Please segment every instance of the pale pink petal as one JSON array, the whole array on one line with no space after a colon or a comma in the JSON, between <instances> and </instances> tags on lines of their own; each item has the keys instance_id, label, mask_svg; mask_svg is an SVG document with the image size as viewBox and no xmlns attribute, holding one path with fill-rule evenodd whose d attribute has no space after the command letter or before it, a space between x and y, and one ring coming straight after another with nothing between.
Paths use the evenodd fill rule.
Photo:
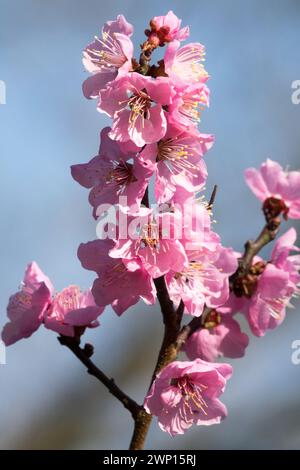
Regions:
<instances>
[{"instance_id":1,"label":"pale pink petal","mask_svg":"<svg viewBox=\"0 0 300 470\"><path fill-rule=\"evenodd\" d=\"M270 193L264 180L260 172L257 170L253 168L248 168L245 172L245 180L247 184L254 194L262 201L263 201L270 196Z\"/></svg>"},{"instance_id":2,"label":"pale pink petal","mask_svg":"<svg viewBox=\"0 0 300 470\"><path fill-rule=\"evenodd\" d=\"M82 87L83 93L86 98L89 99L97 98L101 90L105 88L107 84L116 78L117 72L113 71L111 72L105 72L97 73L89 77L83 82Z\"/></svg>"}]
</instances>

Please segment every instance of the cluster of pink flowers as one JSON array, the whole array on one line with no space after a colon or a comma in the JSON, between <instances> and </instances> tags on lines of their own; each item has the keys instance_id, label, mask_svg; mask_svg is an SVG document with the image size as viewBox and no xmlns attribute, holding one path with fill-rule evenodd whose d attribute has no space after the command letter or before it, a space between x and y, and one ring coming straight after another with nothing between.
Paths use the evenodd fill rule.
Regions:
<instances>
[{"instance_id":1,"label":"cluster of pink flowers","mask_svg":"<svg viewBox=\"0 0 300 470\"><path fill-rule=\"evenodd\" d=\"M65 288L60 292L56 293L50 279L46 276L34 261L27 266L22 284L20 290L10 297L7 309L8 317L10 321L6 324L2 332L2 339L6 345L10 345L23 338L28 338L43 324L47 328L56 332L62 335L73 337L77 334L82 334L85 327L95 327L99 325L98 318L105 308L97 306L90 290L81 293L79 286L72 285Z\"/></svg>"},{"instance_id":2,"label":"cluster of pink flowers","mask_svg":"<svg viewBox=\"0 0 300 470\"><path fill-rule=\"evenodd\" d=\"M183 348L190 362L174 362L166 366L157 376L144 402L145 410L158 417L160 427L172 435L184 433L193 423L198 425L219 423L227 414L226 408L219 399L232 372L231 365L215 363L218 357L240 358L244 355L249 339L241 330L235 314L244 313L255 336L261 336L282 322L291 299L298 294L300 279L300 257L295 246L296 232L292 228L277 241L269 261L255 257L249 273L239 287L231 286L230 279L237 270L240 254L222 245L220 238L213 229L210 206L197 197L204 188L208 172L203 157L213 144L214 136L198 131L201 112L209 103L208 74L204 68L205 47L198 43L181 44L189 35L188 27L181 28L181 21L171 11L165 16L156 17L151 20L142 51L154 50L157 46L167 46L159 66L142 67L135 58L132 41L133 26L121 15L105 24L100 35L83 50L83 63L89 75L83 85L84 96L97 100L97 110L111 118L111 126L101 130L99 151L89 162L71 166L72 177L81 185L90 189L89 199L95 219L99 216L98 209L102 204L116 205L119 212L126 215L128 224L134 226L135 236L120 237L118 228L113 239L99 239L79 245L78 255L83 267L98 274L91 289L82 294L77 286L71 286L56 294L51 283L34 262L28 266L21 290L10 298L8 309L9 323L4 327L2 338L7 345L29 336L42 324L64 336L80 336L86 328L99 325L98 318L108 304L119 315L141 300L150 305L156 302L155 279L164 276L169 295L176 307L183 302L185 316L203 317L202 326L192 334ZM260 170L250 169L246 170L246 182L261 201L267 220L273 217L300 218L300 172L283 171L279 164L267 159ZM153 178L155 202L161 206L157 212L147 204L148 187ZM184 204L191 208L191 223L184 231L180 208ZM167 234L162 230L166 225L170 228Z\"/></svg>"}]
</instances>

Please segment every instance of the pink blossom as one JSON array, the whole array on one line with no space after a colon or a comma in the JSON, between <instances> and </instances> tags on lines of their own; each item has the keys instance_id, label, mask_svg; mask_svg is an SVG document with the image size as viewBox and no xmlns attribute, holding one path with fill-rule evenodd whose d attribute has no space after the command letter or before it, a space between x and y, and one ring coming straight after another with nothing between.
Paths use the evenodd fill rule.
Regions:
<instances>
[{"instance_id":1,"label":"pink blossom","mask_svg":"<svg viewBox=\"0 0 300 470\"><path fill-rule=\"evenodd\" d=\"M174 83L178 86L184 86L200 82L205 82L208 78L208 74L205 69L203 63L205 60L205 47L199 43L190 43L180 48L180 41L174 41L167 47L164 58L165 71Z\"/></svg>"},{"instance_id":2,"label":"pink blossom","mask_svg":"<svg viewBox=\"0 0 300 470\"><path fill-rule=\"evenodd\" d=\"M136 157L131 164L128 160L135 156L135 152L130 152L116 141L110 140L107 134L111 128L104 128L101 133L101 144L99 154L87 163L74 165L71 168L73 178L83 186L87 188L92 188L89 195L89 201L94 209L93 214L96 219L97 215L97 208L102 204L121 204L125 200L128 208L135 207L139 205L142 199L152 174L153 170L141 164Z\"/></svg>"},{"instance_id":3,"label":"pink blossom","mask_svg":"<svg viewBox=\"0 0 300 470\"><path fill-rule=\"evenodd\" d=\"M213 144L214 139L213 135L201 134L195 129L191 131L180 128L174 124L169 124L167 130L166 135L158 142L147 145L141 153L139 158L147 168L153 168L156 174L155 187L155 194L157 203L163 203L171 200L178 186L184 187L188 192L197 192L203 189L207 176L207 171L205 163L202 158L206 152L210 149Z\"/></svg>"},{"instance_id":4,"label":"pink blossom","mask_svg":"<svg viewBox=\"0 0 300 470\"><path fill-rule=\"evenodd\" d=\"M196 126L200 121L201 112L205 107L209 106L209 95L210 93L208 88L205 84L200 82L201 83L192 84L185 88L176 87L175 93L172 98L172 102L168 107L170 121L176 123L184 128L189 128L192 126Z\"/></svg>"},{"instance_id":5,"label":"pink blossom","mask_svg":"<svg viewBox=\"0 0 300 470\"><path fill-rule=\"evenodd\" d=\"M223 313L223 309L221 308L209 313L205 320L202 328L193 333L186 343L184 349L189 359L192 360L199 358L211 362L215 361L219 357L239 358L244 356L246 347L248 346L249 340L248 336L242 332L239 324L230 313Z\"/></svg>"},{"instance_id":6,"label":"pink blossom","mask_svg":"<svg viewBox=\"0 0 300 470\"><path fill-rule=\"evenodd\" d=\"M187 252L190 259L196 258L200 255L203 256L207 254L214 255L219 252L221 245L220 236L212 230L212 214L210 209L202 196L198 199L194 197L194 201L188 200L187 204L184 205L183 230L182 242ZM178 211L176 205L173 210L177 214Z\"/></svg>"},{"instance_id":7,"label":"pink blossom","mask_svg":"<svg viewBox=\"0 0 300 470\"><path fill-rule=\"evenodd\" d=\"M247 302L247 316L252 332L257 336L263 336L267 329L273 329L282 323L285 317L286 295L288 290L289 278L288 274L272 264L268 264L258 281L255 295Z\"/></svg>"},{"instance_id":8,"label":"pink blossom","mask_svg":"<svg viewBox=\"0 0 300 470\"><path fill-rule=\"evenodd\" d=\"M112 139L124 142L131 140L139 147L159 140L166 134L166 117L162 106L170 104L172 89L169 80L165 77L159 77L155 79L143 76L134 72L128 75L108 84L107 87L100 92L99 111L107 113L113 120L112 128L109 135Z\"/></svg>"},{"instance_id":9,"label":"pink blossom","mask_svg":"<svg viewBox=\"0 0 300 470\"><path fill-rule=\"evenodd\" d=\"M96 305L90 289L84 292L81 292L79 286L71 285L55 295L51 303L44 316L44 321L45 327L58 333L65 336L75 336L75 331L74 327L95 327L99 325L97 319L104 309L104 308Z\"/></svg>"},{"instance_id":10,"label":"pink blossom","mask_svg":"<svg viewBox=\"0 0 300 470\"><path fill-rule=\"evenodd\" d=\"M156 294L155 286L152 279L142 265L138 258L132 260L129 271L126 260L111 258L108 254L109 250L114 246L112 240L96 240L79 246L78 252L78 256L84 268L94 271L98 274L98 278L94 282L92 290L95 300L99 306L105 306L111 304L116 313L120 315L131 306L135 304L142 298L147 304L155 304Z\"/></svg>"},{"instance_id":11,"label":"pink blossom","mask_svg":"<svg viewBox=\"0 0 300 470\"><path fill-rule=\"evenodd\" d=\"M254 194L263 202L265 207L267 203L282 203L279 207L279 212L283 212L286 218L299 219L300 217L300 171L287 171L283 170L279 163L268 159L261 166L259 170L252 168L247 169L245 173L246 182Z\"/></svg>"},{"instance_id":12,"label":"pink blossom","mask_svg":"<svg viewBox=\"0 0 300 470\"><path fill-rule=\"evenodd\" d=\"M27 338L38 329L42 323L47 328L51 329L63 335L70 336L75 336L74 326L91 327L98 325L97 318L102 312L103 308L96 306L90 290L81 293L79 287L75 286L70 286L59 293L55 293L54 288L48 277L44 274L36 263L32 262L27 267L25 274L23 283L20 291L10 297L7 312L10 322L5 325L2 334L2 339L6 345L10 345L23 338Z\"/></svg>"},{"instance_id":13,"label":"pink blossom","mask_svg":"<svg viewBox=\"0 0 300 470\"><path fill-rule=\"evenodd\" d=\"M173 12L174 11L170 11L164 16L154 17L150 22L151 31L146 31L146 33L149 37L149 41L152 42L157 38L160 46L162 46L166 43L176 40L182 41L186 39L189 35L189 27L181 28L181 22L178 18Z\"/></svg>"},{"instance_id":14,"label":"pink blossom","mask_svg":"<svg viewBox=\"0 0 300 470\"><path fill-rule=\"evenodd\" d=\"M276 241L271 258L271 263L268 263L264 271L258 280L256 293L248 302L246 306L247 315L252 332L258 336L263 336L267 329L272 329L281 324L285 317L286 311L286 307L290 306L290 299L299 295L300 276L299 272L300 262L300 255L290 255L290 251L300 251L294 246L297 236L296 231L292 228Z\"/></svg>"},{"instance_id":15,"label":"pink blossom","mask_svg":"<svg viewBox=\"0 0 300 470\"><path fill-rule=\"evenodd\" d=\"M144 269L154 278L160 277L171 270L176 272L184 269L188 261L185 251L179 239L180 238L181 222L179 217L175 214L169 212L154 214L153 210L142 208L134 215L127 216L128 226L128 230L127 237L116 239L114 248L110 252L110 256L114 258L120 258L128 260L139 259ZM119 212L124 213L121 207ZM128 269L132 269L130 265Z\"/></svg>"},{"instance_id":16,"label":"pink blossom","mask_svg":"<svg viewBox=\"0 0 300 470\"><path fill-rule=\"evenodd\" d=\"M169 202L171 208L178 207L183 207L194 204L195 202L195 192L190 189L190 190L187 189L183 186L177 186L175 191L170 201Z\"/></svg>"},{"instance_id":17,"label":"pink blossom","mask_svg":"<svg viewBox=\"0 0 300 470\"><path fill-rule=\"evenodd\" d=\"M123 14L117 16L116 20L110 20L105 23L103 27L103 31L106 33L120 33L125 35L131 37L134 31L134 29L133 25L128 22Z\"/></svg>"},{"instance_id":18,"label":"pink blossom","mask_svg":"<svg viewBox=\"0 0 300 470\"><path fill-rule=\"evenodd\" d=\"M83 92L86 98L97 98L101 89L105 87L107 83L127 73L131 68L131 62L133 54L133 45L129 37L133 31L133 27L128 23L123 15L119 15L115 21L110 21L105 24L102 30L101 38L95 37L95 40L84 49L83 54L83 63L86 69L92 76L85 80L83 84Z\"/></svg>"},{"instance_id":19,"label":"pink blossom","mask_svg":"<svg viewBox=\"0 0 300 470\"><path fill-rule=\"evenodd\" d=\"M266 265L262 273L258 276L253 295L248 297L238 297L233 296L232 308L232 312L240 311L245 313L252 331L255 336L264 336L268 329L274 329L282 323L286 314L286 308L291 306L290 302L291 298L299 296L300 278L300 255L291 255L290 252L300 251L295 245L297 235L295 229L291 228L282 236L277 241L272 252L271 259ZM254 265L259 259L254 260Z\"/></svg>"},{"instance_id":20,"label":"pink blossom","mask_svg":"<svg viewBox=\"0 0 300 470\"><path fill-rule=\"evenodd\" d=\"M44 274L36 263L32 262L27 267L25 273L23 282L20 291L14 294L10 297L7 309L7 314L10 321L5 325L2 334L2 339L7 346L12 344L23 338L28 338L37 330L42 323L44 314L51 301L51 295L54 290L51 282L48 277Z\"/></svg>"},{"instance_id":21,"label":"pink blossom","mask_svg":"<svg viewBox=\"0 0 300 470\"><path fill-rule=\"evenodd\" d=\"M219 399L220 395L224 392L227 381L232 376L232 367L228 364L209 363L199 359L189 362L185 362L175 361L164 368L157 376L144 402L144 406L147 412L157 416L160 428L173 436L177 434L182 434L194 424L199 425L210 425L220 423L227 415L227 410L225 406Z\"/></svg>"},{"instance_id":22,"label":"pink blossom","mask_svg":"<svg viewBox=\"0 0 300 470\"><path fill-rule=\"evenodd\" d=\"M237 268L237 261L232 249L223 247L219 245L216 251L203 250L187 252L189 261L188 267L181 271L175 272L169 272L166 278L170 295L173 300L178 303L180 299L184 302L185 308L185 313L196 316L200 316L203 312L205 305L212 308L220 307L229 299L229 276L235 272Z\"/></svg>"}]
</instances>

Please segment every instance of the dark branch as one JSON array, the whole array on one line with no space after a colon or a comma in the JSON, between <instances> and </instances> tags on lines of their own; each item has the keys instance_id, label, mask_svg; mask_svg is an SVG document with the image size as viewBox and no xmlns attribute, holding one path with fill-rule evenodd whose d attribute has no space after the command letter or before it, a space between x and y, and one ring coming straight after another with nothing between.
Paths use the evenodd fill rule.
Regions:
<instances>
[{"instance_id":1,"label":"dark branch","mask_svg":"<svg viewBox=\"0 0 300 470\"><path fill-rule=\"evenodd\" d=\"M148 185L145 191L144 195L142 199L141 204L146 207L149 208L149 196Z\"/></svg>"},{"instance_id":2,"label":"dark branch","mask_svg":"<svg viewBox=\"0 0 300 470\"><path fill-rule=\"evenodd\" d=\"M163 276L153 280L156 288L158 300L160 305L163 318L165 324L170 323L176 320L176 312L172 300L170 299L164 276Z\"/></svg>"},{"instance_id":3,"label":"dark branch","mask_svg":"<svg viewBox=\"0 0 300 470\"><path fill-rule=\"evenodd\" d=\"M81 362L86 366L88 373L92 375L100 381L109 391L112 395L120 401L127 410L131 413L132 417L136 420L140 412L143 408L121 390L115 383L113 379L106 376L90 359L88 354L85 349L81 348L77 340L73 338L64 336L57 337L61 345L68 347Z\"/></svg>"},{"instance_id":4,"label":"dark branch","mask_svg":"<svg viewBox=\"0 0 300 470\"><path fill-rule=\"evenodd\" d=\"M188 324L183 326L180 331L176 339L175 347L177 352L178 353L182 348L187 340L192 334L203 326L203 323L208 314L213 310L211 308L205 307L201 317L194 317Z\"/></svg>"},{"instance_id":5,"label":"dark branch","mask_svg":"<svg viewBox=\"0 0 300 470\"><path fill-rule=\"evenodd\" d=\"M279 231L281 220L277 217L267 222L260 234L255 241L249 240L245 245L245 250L243 256L239 260L239 265L237 271L231 276L230 281L231 287L238 278L247 274L252 264L254 257L269 243L275 239Z\"/></svg>"},{"instance_id":6,"label":"dark branch","mask_svg":"<svg viewBox=\"0 0 300 470\"><path fill-rule=\"evenodd\" d=\"M160 305L164 324L164 334L162 344L158 356L157 362L151 379L150 388L157 374L168 364L175 360L177 356L177 352L175 348L175 342L180 329L181 317L181 311L182 307L180 303L179 314L170 298L164 276L154 279L154 282L156 287L158 300ZM143 449L145 440L152 420L152 415L147 414L145 410L139 414L139 419L135 420L135 426L130 446L130 450L136 450Z\"/></svg>"}]
</instances>

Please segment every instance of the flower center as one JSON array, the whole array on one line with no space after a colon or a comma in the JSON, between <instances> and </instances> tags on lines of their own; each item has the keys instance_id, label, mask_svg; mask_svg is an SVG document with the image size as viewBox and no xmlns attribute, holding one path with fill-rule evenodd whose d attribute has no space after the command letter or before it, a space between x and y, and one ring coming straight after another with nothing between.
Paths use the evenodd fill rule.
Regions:
<instances>
[{"instance_id":1,"label":"flower center","mask_svg":"<svg viewBox=\"0 0 300 470\"><path fill-rule=\"evenodd\" d=\"M163 161L171 172L177 174L184 171L197 175L197 167L192 163L188 160L192 153L192 149L190 145L184 143L185 137L177 137L173 139L161 140L158 144L158 148L157 161Z\"/></svg>"},{"instance_id":2,"label":"flower center","mask_svg":"<svg viewBox=\"0 0 300 470\"><path fill-rule=\"evenodd\" d=\"M123 66L127 59L119 43L114 36L114 33L110 34L103 32L102 35L102 40L95 35L95 41L100 45L101 49L87 49L87 53L88 52L93 63L100 68L102 72L109 71L116 70Z\"/></svg>"},{"instance_id":3,"label":"flower center","mask_svg":"<svg viewBox=\"0 0 300 470\"><path fill-rule=\"evenodd\" d=\"M129 107L131 111L129 121L130 127L132 128L136 125L136 121L140 116L142 119L142 125L144 128L144 120L150 118L150 110L152 102L151 98L147 93L145 89L143 90L136 90L133 95L129 97L129 99L125 101Z\"/></svg>"},{"instance_id":4,"label":"flower center","mask_svg":"<svg viewBox=\"0 0 300 470\"><path fill-rule=\"evenodd\" d=\"M141 241L140 246L141 248L145 248L147 247L154 251L158 252L160 247L160 236L158 224L155 222L151 222L153 223L146 224L141 227L140 238Z\"/></svg>"},{"instance_id":5,"label":"flower center","mask_svg":"<svg viewBox=\"0 0 300 470\"><path fill-rule=\"evenodd\" d=\"M200 122L201 111L205 109L205 105L207 104L207 98L204 92L199 93L201 94L195 94L197 93L192 94L190 93L186 94L181 97L183 101L182 105L178 109L181 114L186 118L190 120L192 123L196 123Z\"/></svg>"},{"instance_id":6,"label":"flower center","mask_svg":"<svg viewBox=\"0 0 300 470\"><path fill-rule=\"evenodd\" d=\"M177 52L176 58L172 67L173 72L185 79L187 81L199 81L209 76L204 67L203 63L201 63L205 61L205 52L204 47L200 48L200 47L185 47Z\"/></svg>"},{"instance_id":7,"label":"flower center","mask_svg":"<svg viewBox=\"0 0 300 470\"><path fill-rule=\"evenodd\" d=\"M193 413L195 407L206 415L207 415L206 408L207 410L208 406L203 396L203 391L207 389L207 386L200 384L195 384L192 380L188 375L184 375L184 376L178 379L173 379L171 383L172 384L179 388L180 391L184 400L184 406L189 412Z\"/></svg>"},{"instance_id":8,"label":"flower center","mask_svg":"<svg viewBox=\"0 0 300 470\"><path fill-rule=\"evenodd\" d=\"M76 286L71 289L67 288L62 291L55 296L51 305L49 313L51 315L52 311L55 311L56 318L60 321L64 322L64 315L66 311L70 311L78 309L80 305L79 304L80 288Z\"/></svg>"},{"instance_id":9,"label":"flower center","mask_svg":"<svg viewBox=\"0 0 300 470\"><path fill-rule=\"evenodd\" d=\"M108 172L105 178L105 183L108 185L113 185L118 195L122 194L130 183L137 181L136 177L134 176L132 171L133 167L132 165L126 162L120 161L122 162L114 162L117 166L113 169Z\"/></svg>"},{"instance_id":10,"label":"flower center","mask_svg":"<svg viewBox=\"0 0 300 470\"><path fill-rule=\"evenodd\" d=\"M212 264L206 263L204 264L198 261L190 261L188 267L182 272L177 274L178 278L182 278L186 282L194 281L199 279L203 284L203 282L215 279L216 270L217 268ZM202 289L205 289L203 285L202 284ZM205 292L205 290L202 291Z\"/></svg>"}]
</instances>

